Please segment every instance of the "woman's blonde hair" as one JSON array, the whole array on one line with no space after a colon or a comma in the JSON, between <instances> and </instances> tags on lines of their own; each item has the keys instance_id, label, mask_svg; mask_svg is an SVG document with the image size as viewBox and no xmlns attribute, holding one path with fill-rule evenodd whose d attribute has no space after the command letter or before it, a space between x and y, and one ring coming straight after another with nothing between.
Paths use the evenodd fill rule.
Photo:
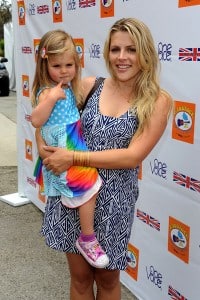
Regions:
<instances>
[{"instance_id":1,"label":"woman's blonde hair","mask_svg":"<svg viewBox=\"0 0 200 300\"><path fill-rule=\"evenodd\" d=\"M32 95L31 99L33 107L37 104L36 98L39 88L53 85L52 84L52 81L49 75L48 70L48 59L52 56L60 55L66 51L71 51L74 59L75 63L76 72L74 77L71 82L72 89L76 98L77 103L78 107L81 100L80 90L81 70L81 66L80 59L76 50L74 42L72 38L69 34L62 30L59 29L57 30L48 31L41 39L38 50L37 57L35 73L32 88Z\"/></svg>"},{"instance_id":2,"label":"woman's blonde hair","mask_svg":"<svg viewBox=\"0 0 200 300\"><path fill-rule=\"evenodd\" d=\"M110 30L106 41L104 47L104 57L108 71L110 72L112 78L116 79L115 74L110 63L109 58L111 39L113 34L117 32L128 32L129 35L135 46L139 64L141 70L138 74L136 81L133 88L132 111L136 111L138 116L139 122L139 126L136 134L140 134L143 130L145 126L149 121L154 108L154 104L161 92L158 80L158 74L160 70L160 64L157 52L155 48L153 38L149 29L143 22L134 18L122 18L114 23Z\"/></svg>"}]
</instances>

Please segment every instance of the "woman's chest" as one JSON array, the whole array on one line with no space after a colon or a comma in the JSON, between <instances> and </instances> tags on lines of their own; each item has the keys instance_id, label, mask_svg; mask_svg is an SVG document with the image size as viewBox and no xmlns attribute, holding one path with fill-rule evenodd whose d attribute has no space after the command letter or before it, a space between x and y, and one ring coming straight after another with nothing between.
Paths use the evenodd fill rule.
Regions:
<instances>
[{"instance_id":1,"label":"woman's chest","mask_svg":"<svg viewBox=\"0 0 200 300\"><path fill-rule=\"evenodd\" d=\"M126 113L130 108L130 103L126 100L121 97L121 95L114 94L110 93L107 94L102 92L99 96L98 103L99 111L102 115L111 117L118 118Z\"/></svg>"},{"instance_id":2,"label":"woman's chest","mask_svg":"<svg viewBox=\"0 0 200 300\"><path fill-rule=\"evenodd\" d=\"M109 117L103 115L97 111L90 110L82 117L82 125L84 136L88 145L94 149L102 150L106 149L119 148L127 148L131 140L137 129L138 125L137 118L131 115L127 112L123 115L118 118Z\"/></svg>"}]
</instances>

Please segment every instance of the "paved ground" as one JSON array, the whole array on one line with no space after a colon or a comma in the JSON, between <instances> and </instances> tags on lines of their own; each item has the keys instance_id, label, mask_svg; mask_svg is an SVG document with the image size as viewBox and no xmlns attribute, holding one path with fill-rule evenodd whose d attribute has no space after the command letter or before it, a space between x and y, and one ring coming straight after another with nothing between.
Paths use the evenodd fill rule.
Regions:
<instances>
[{"instance_id":1,"label":"paved ground","mask_svg":"<svg viewBox=\"0 0 200 300\"><path fill-rule=\"evenodd\" d=\"M21 206L14 207L0 200L0 285L1 289L0 294L0 300L69 300L69 273L64 255L46 247L40 235L40 228L42 220L42 212L32 203ZM0 151L0 196L11 195L17 192L17 160L16 137L16 93L11 92L9 97L0 97L0 138L1 142ZM122 285L122 300L135 300L136 298Z\"/></svg>"},{"instance_id":2,"label":"paved ground","mask_svg":"<svg viewBox=\"0 0 200 300\"><path fill-rule=\"evenodd\" d=\"M0 146L0 166L16 166L17 164L17 159L16 132L17 107L16 98L16 93L14 92L10 92L10 96L8 97L0 97L0 123L1 127L0 134L1 141Z\"/></svg>"}]
</instances>

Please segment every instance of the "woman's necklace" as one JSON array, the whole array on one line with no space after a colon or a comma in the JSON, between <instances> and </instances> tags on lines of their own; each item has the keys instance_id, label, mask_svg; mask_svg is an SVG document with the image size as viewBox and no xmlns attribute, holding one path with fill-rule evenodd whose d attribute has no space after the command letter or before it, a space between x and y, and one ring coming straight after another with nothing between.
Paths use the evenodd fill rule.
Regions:
<instances>
[{"instance_id":1,"label":"woman's necklace","mask_svg":"<svg viewBox=\"0 0 200 300\"><path fill-rule=\"evenodd\" d=\"M114 95L118 98L119 98L124 101L129 103L133 101L134 97L134 84L130 82L123 82L112 79L112 83L111 81L113 92L114 90L113 95Z\"/></svg>"},{"instance_id":2,"label":"woman's necklace","mask_svg":"<svg viewBox=\"0 0 200 300\"><path fill-rule=\"evenodd\" d=\"M123 88L123 90L119 88L121 87L117 86L116 85L115 90L116 95L119 95L120 97L120 98L129 103L133 101L134 95L132 87L131 86L131 91L129 86L128 88L127 86L127 89Z\"/></svg>"}]
</instances>

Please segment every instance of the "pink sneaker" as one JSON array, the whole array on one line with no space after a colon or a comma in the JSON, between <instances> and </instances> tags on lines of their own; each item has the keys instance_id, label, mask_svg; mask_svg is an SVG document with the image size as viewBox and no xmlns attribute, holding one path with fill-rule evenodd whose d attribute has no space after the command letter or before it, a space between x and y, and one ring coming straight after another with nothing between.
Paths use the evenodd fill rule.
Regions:
<instances>
[{"instance_id":1,"label":"pink sneaker","mask_svg":"<svg viewBox=\"0 0 200 300\"><path fill-rule=\"evenodd\" d=\"M84 242L79 239L81 238L78 238L76 242L76 247L87 261L90 264L94 267L99 268L103 268L107 266L109 262L109 258L108 257L99 244L96 238L95 239L95 240L88 242Z\"/></svg>"}]
</instances>

